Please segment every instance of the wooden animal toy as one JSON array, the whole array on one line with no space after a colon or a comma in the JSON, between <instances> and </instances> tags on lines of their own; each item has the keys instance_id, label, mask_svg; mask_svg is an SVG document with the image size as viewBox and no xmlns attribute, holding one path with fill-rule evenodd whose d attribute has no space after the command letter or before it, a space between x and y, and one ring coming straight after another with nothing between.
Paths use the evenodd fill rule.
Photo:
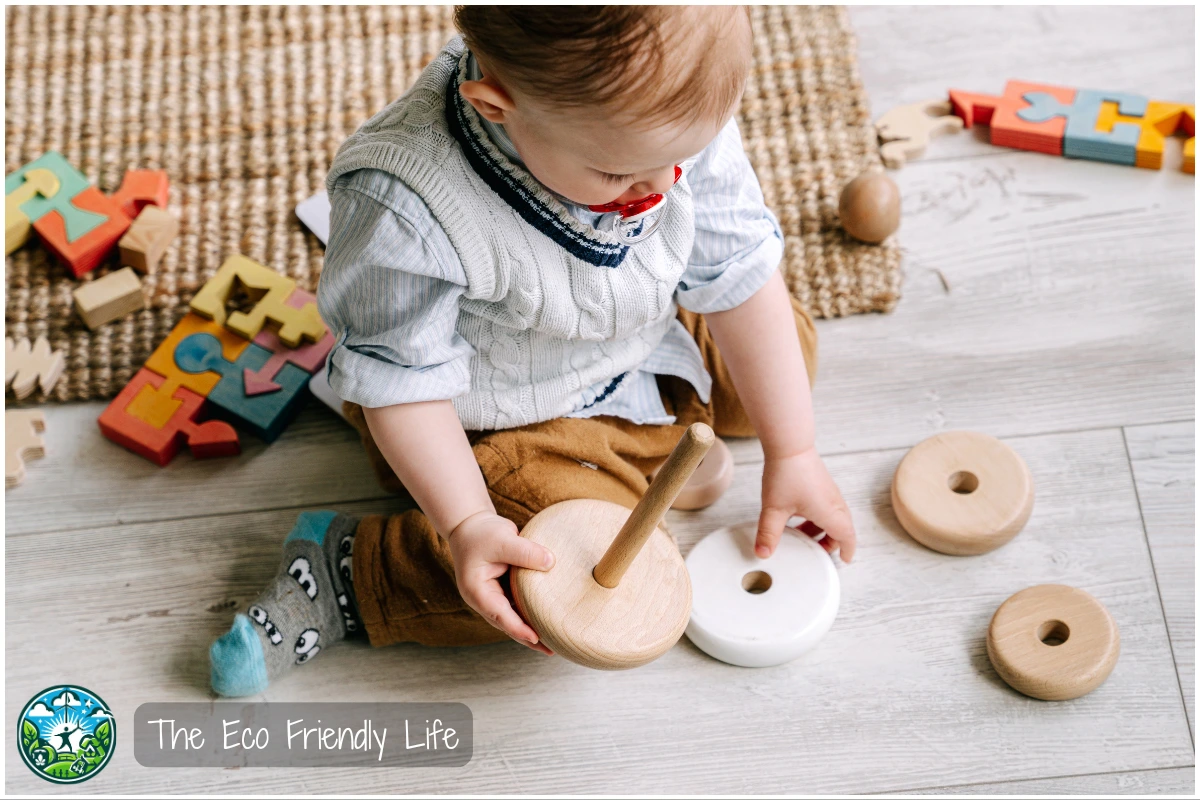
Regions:
<instances>
[{"instance_id":1,"label":"wooden animal toy","mask_svg":"<svg viewBox=\"0 0 1200 800\"><path fill-rule=\"evenodd\" d=\"M716 502L727 490L731 484L734 476L733 456L728 447L720 438L716 438L712 447L682 488L671 506L675 510L697 510L705 508ZM659 473L661 466L652 473L652 479Z\"/></svg>"},{"instance_id":2,"label":"wooden animal toy","mask_svg":"<svg viewBox=\"0 0 1200 800\"><path fill-rule=\"evenodd\" d=\"M204 401L203 397L183 387L177 387L169 394L162 392L164 378L143 367L98 418L103 436L163 467L173 459L182 443L186 442L195 458L208 458L238 454L240 447L236 431L225 422L214 420L201 423L196 421Z\"/></svg>"},{"instance_id":3,"label":"wooden animal toy","mask_svg":"<svg viewBox=\"0 0 1200 800\"><path fill-rule=\"evenodd\" d=\"M11 488L20 484L25 476L25 460L42 458L45 454L43 441L39 434L45 430L45 421L43 412L38 410L5 410L6 433L5 438L6 462L6 488Z\"/></svg>"},{"instance_id":4,"label":"wooden animal toy","mask_svg":"<svg viewBox=\"0 0 1200 800\"><path fill-rule=\"evenodd\" d=\"M900 224L901 200L898 187L889 177L880 172L867 172L856 177L843 188L839 202L839 216L843 229L851 236L861 241L874 244L880 243L897 230Z\"/></svg>"},{"instance_id":5,"label":"wooden animal toy","mask_svg":"<svg viewBox=\"0 0 1200 800\"><path fill-rule=\"evenodd\" d=\"M84 283L73 291L74 300L76 311L88 327L93 330L107 323L121 318L146 306L141 283L133 269L126 267L94 280Z\"/></svg>"},{"instance_id":6,"label":"wooden animal toy","mask_svg":"<svg viewBox=\"0 0 1200 800\"><path fill-rule=\"evenodd\" d=\"M126 171L120 187L113 195L113 199L131 219L139 217L147 206L156 206L161 210L167 207L169 188L168 174L162 170L140 169Z\"/></svg>"},{"instance_id":7,"label":"wooden animal toy","mask_svg":"<svg viewBox=\"0 0 1200 800\"><path fill-rule=\"evenodd\" d=\"M166 248L178 233L178 220L166 210L149 204L141 212L118 242L121 263L144 274L153 273Z\"/></svg>"},{"instance_id":8,"label":"wooden animal toy","mask_svg":"<svg viewBox=\"0 0 1200 800\"><path fill-rule=\"evenodd\" d=\"M978 432L954 431L936 435L915 446L901 460L892 482L891 495L893 508L900 523L914 539L933 550L951 555L975 555L988 552L1008 542L1020 532L1031 514L1034 501L1033 481L1026 464L1016 452L995 438Z\"/></svg>"},{"instance_id":9,"label":"wooden animal toy","mask_svg":"<svg viewBox=\"0 0 1200 800\"><path fill-rule=\"evenodd\" d=\"M553 504L532 517L520 534L548 548L555 554L555 565L547 572L515 568L511 572L511 589L517 609L550 649L576 664L598 669L626 669L646 664L666 652L682 636L690 615L692 594L687 569L671 536L659 525L673 501L717 437L708 426L698 422L689 427L633 511L611 502L582 499Z\"/></svg>"},{"instance_id":10,"label":"wooden animal toy","mask_svg":"<svg viewBox=\"0 0 1200 800\"><path fill-rule=\"evenodd\" d=\"M243 256L237 255L228 258L212 279L196 294L191 303L192 310L198 314L226 327L248 339L253 339L268 321L279 326L276 332L279 340L289 347L297 347L303 339L314 343L326 335L327 330L317 311L315 302L298 309L288 305L286 301L296 287L293 281ZM253 304L248 310L227 311L227 303L239 290L249 296Z\"/></svg>"},{"instance_id":11,"label":"wooden animal toy","mask_svg":"<svg viewBox=\"0 0 1200 800\"><path fill-rule=\"evenodd\" d=\"M5 364L6 386L10 386L16 398L21 401L31 394L39 384L44 394L49 394L61 375L65 367L65 360L62 351L51 351L50 345L46 337L40 336L31 347L28 339L23 338L16 341L10 338L5 338Z\"/></svg>"},{"instance_id":12,"label":"wooden animal toy","mask_svg":"<svg viewBox=\"0 0 1200 800\"><path fill-rule=\"evenodd\" d=\"M963 120L952 114L950 104L942 100L930 100L891 109L876 121L875 126L881 143L880 154L885 166L898 170L905 162L921 155L929 144L931 137L944 132L958 131L963 128Z\"/></svg>"},{"instance_id":13,"label":"wooden animal toy","mask_svg":"<svg viewBox=\"0 0 1200 800\"><path fill-rule=\"evenodd\" d=\"M693 590L692 613L685 633L694 644L713 658L741 667L768 667L792 661L812 649L832 627L840 601L840 583L832 558L812 537L791 528L786 529L773 556L764 560L754 554L757 523L751 522L716 530L697 543L685 560Z\"/></svg>"},{"instance_id":14,"label":"wooden animal toy","mask_svg":"<svg viewBox=\"0 0 1200 800\"><path fill-rule=\"evenodd\" d=\"M988 656L1000 677L1014 689L1033 698L1052 701L1073 699L1089 693L1103 683L1111 673L1119 656L1120 640L1118 628L1105 606L1085 591L1067 586L1050 584L1031 587L1012 595L996 611L989 625L986 643Z\"/></svg>"}]
</instances>

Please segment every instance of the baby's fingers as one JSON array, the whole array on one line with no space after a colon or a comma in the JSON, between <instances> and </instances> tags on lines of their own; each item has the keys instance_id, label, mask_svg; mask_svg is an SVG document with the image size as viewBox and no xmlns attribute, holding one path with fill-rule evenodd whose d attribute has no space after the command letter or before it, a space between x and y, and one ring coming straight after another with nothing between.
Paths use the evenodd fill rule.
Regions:
<instances>
[{"instance_id":1,"label":"baby's fingers","mask_svg":"<svg viewBox=\"0 0 1200 800\"><path fill-rule=\"evenodd\" d=\"M505 538L499 548L496 558L509 565L542 571L548 570L554 566L554 555L549 549L528 539L518 536L511 536Z\"/></svg>"},{"instance_id":2,"label":"baby's fingers","mask_svg":"<svg viewBox=\"0 0 1200 800\"><path fill-rule=\"evenodd\" d=\"M782 534L783 529L791 514L786 510L764 507L760 513L755 546L755 554L761 558L770 557L774 552Z\"/></svg>"},{"instance_id":3,"label":"baby's fingers","mask_svg":"<svg viewBox=\"0 0 1200 800\"><path fill-rule=\"evenodd\" d=\"M541 643L535 631L520 618L497 583L493 581L489 587L476 598L478 612L490 623L524 645L547 654L553 653Z\"/></svg>"}]
</instances>

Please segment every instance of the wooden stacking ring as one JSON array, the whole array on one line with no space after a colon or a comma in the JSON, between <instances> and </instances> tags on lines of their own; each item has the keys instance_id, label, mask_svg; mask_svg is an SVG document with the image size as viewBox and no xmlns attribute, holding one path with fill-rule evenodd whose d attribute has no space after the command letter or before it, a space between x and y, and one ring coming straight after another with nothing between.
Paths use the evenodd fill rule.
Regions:
<instances>
[{"instance_id":1,"label":"wooden stacking ring","mask_svg":"<svg viewBox=\"0 0 1200 800\"><path fill-rule=\"evenodd\" d=\"M712 447L683 487L671 507L678 510L697 510L705 508L713 504L727 491L733 480L734 472L733 456L727 445L719 438L714 441ZM651 476L657 476L658 468Z\"/></svg>"},{"instance_id":2,"label":"wooden stacking ring","mask_svg":"<svg viewBox=\"0 0 1200 800\"><path fill-rule=\"evenodd\" d=\"M1086 591L1062 585L1046 584L1025 589L1009 597L995 612L988 629L987 649L990 660L1001 678L1013 688L1028 696L1044 700L1068 700L1087 694L1104 682L1114 667L1121 649L1118 628L1106 608Z\"/></svg>"},{"instance_id":3,"label":"wooden stacking ring","mask_svg":"<svg viewBox=\"0 0 1200 800\"><path fill-rule=\"evenodd\" d=\"M520 534L554 552L556 564L546 572L513 567L510 586L517 609L550 650L577 664L598 669L626 669L646 664L666 652L682 636L690 616L692 595L687 568L671 536L659 525L674 500L717 438L709 426L699 423L691 425L633 510L614 503L586 498L553 504L532 517Z\"/></svg>"},{"instance_id":4,"label":"wooden stacking ring","mask_svg":"<svg viewBox=\"0 0 1200 800\"><path fill-rule=\"evenodd\" d=\"M936 435L920 443L907 453L898 466L892 484L892 504L899 522L914 539L933 550L952 555L975 555L988 552L1010 541L1025 525L1032 511L1034 496L1032 477L1023 459L1009 447L993 437L978 432L955 431Z\"/></svg>"}]
</instances>

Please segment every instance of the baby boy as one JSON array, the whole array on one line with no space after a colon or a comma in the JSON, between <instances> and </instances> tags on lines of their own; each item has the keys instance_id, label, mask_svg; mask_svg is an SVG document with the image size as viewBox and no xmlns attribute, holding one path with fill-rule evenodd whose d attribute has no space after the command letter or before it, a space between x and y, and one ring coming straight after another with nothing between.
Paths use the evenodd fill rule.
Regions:
<instances>
[{"instance_id":1,"label":"baby boy","mask_svg":"<svg viewBox=\"0 0 1200 800\"><path fill-rule=\"evenodd\" d=\"M555 555L517 533L538 510L568 499L595 498L633 507L689 423L706 422L721 436L759 436L765 464L755 553L768 558L794 514L821 526L847 562L855 549L855 531L843 499L815 450L810 387L816 364L816 336L809 316L790 298L778 269L784 241L745 155L734 118L751 64L752 32L746 9L725 7L540 7L464 6L456 10L457 36L428 66L407 93L361 127L340 149L327 179L333 214L318 307L337 337L327 373L385 486L411 496L417 508L388 517L355 518L333 512L304 512L285 541L280 573L211 650L213 689L227 697L250 694L344 638L363 631L373 646L410 641L443 647L512 639L549 654L504 592L510 566L550 570Z\"/></svg>"}]
</instances>

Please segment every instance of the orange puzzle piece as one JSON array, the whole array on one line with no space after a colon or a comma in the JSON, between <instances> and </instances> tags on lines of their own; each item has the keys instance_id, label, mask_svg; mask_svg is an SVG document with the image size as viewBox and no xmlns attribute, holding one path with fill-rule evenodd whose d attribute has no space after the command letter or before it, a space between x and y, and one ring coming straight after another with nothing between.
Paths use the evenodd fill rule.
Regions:
<instances>
[{"instance_id":1,"label":"orange puzzle piece","mask_svg":"<svg viewBox=\"0 0 1200 800\"><path fill-rule=\"evenodd\" d=\"M1045 92L1065 106L1074 103L1076 90L1064 87L1009 80L1001 97L951 90L949 96L954 114L962 118L966 129L976 123L990 125L991 142L995 145L1062 155L1066 121L1065 117L1058 117L1042 122L1030 122L1020 119L1016 114L1031 105L1023 96L1032 92Z\"/></svg>"},{"instance_id":2,"label":"orange puzzle piece","mask_svg":"<svg viewBox=\"0 0 1200 800\"><path fill-rule=\"evenodd\" d=\"M113 199L130 218L136 218L147 204L151 204L165 209L168 201L169 183L167 173L163 170L138 169L126 171L120 187L113 195Z\"/></svg>"},{"instance_id":3,"label":"orange puzzle piece","mask_svg":"<svg viewBox=\"0 0 1200 800\"><path fill-rule=\"evenodd\" d=\"M230 362L236 361L250 343L218 324L192 313L185 315L162 343L156 349L145 363L144 367L165 378L169 389L182 386L203 397L207 397L222 377L219 373L209 372L196 374L185 372L177 366L174 356L175 350L179 343L194 333L208 333L216 337L221 344L223 357ZM150 404L139 404L136 410L131 412L145 420L152 421L161 417L167 410L161 404L157 411L150 411Z\"/></svg>"},{"instance_id":4,"label":"orange puzzle piece","mask_svg":"<svg viewBox=\"0 0 1200 800\"><path fill-rule=\"evenodd\" d=\"M47 248L78 277L93 269L102 262L131 224L131 220L113 200L92 185L71 198L71 203L77 208L106 216L107 220L74 241L68 241L64 220L58 211L51 211L35 221L33 227Z\"/></svg>"},{"instance_id":5,"label":"orange puzzle piece","mask_svg":"<svg viewBox=\"0 0 1200 800\"><path fill-rule=\"evenodd\" d=\"M105 437L161 466L165 466L177 453L181 444L186 441L195 458L208 458L240 454L240 444L235 430L225 422L215 420L198 423L196 419L204 402L203 397L180 386L169 394L163 390L164 379L143 367L99 416L98 424ZM148 421L132 413L139 402L141 407L158 409L154 420Z\"/></svg>"}]
</instances>

